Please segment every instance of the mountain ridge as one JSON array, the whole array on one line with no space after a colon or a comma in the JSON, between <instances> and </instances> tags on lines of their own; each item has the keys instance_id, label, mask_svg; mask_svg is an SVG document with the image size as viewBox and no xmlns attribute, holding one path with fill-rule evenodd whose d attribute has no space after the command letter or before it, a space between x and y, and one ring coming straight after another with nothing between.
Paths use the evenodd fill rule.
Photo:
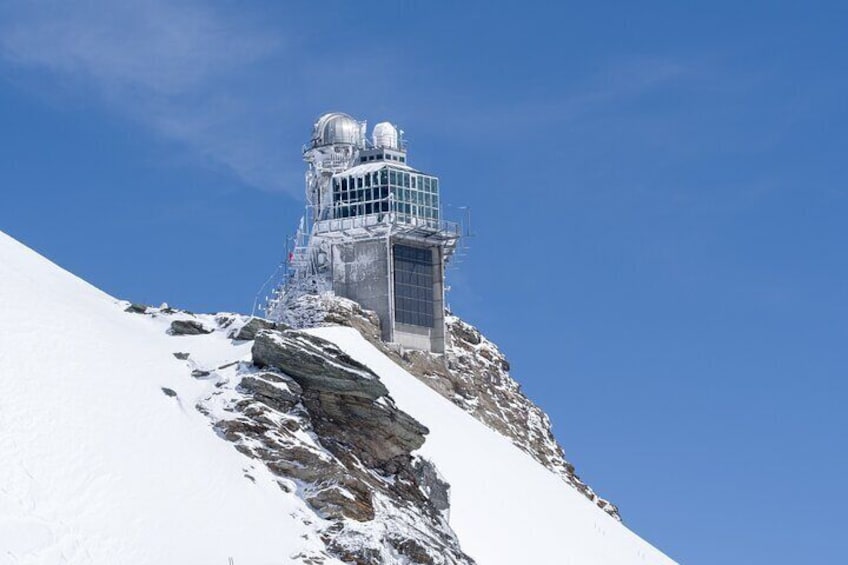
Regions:
<instances>
[{"instance_id":1,"label":"mountain ridge","mask_svg":"<svg viewBox=\"0 0 848 565\"><path fill-rule=\"evenodd\" d=\"M366 338L368 332L336 325L300 331L234 314L197 315L171 308L147 308L114 299L0 233L0 371L0 385L6 393L0 401L0 485L0 563L215 563L233 556L235 563L577 563L668 563L672 562L550 471L528 451L419 380Z\"/></svg>"}]
</instances>

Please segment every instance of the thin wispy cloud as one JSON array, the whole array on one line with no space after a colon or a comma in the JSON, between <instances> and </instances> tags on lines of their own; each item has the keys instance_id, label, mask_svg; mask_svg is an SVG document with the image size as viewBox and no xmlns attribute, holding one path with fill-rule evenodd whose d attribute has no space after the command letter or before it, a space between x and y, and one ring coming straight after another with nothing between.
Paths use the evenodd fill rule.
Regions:
<instances>
[{"instance_id":1,"label":"thin wispy cloud","mask_svg":"<svg viewBox=\"0 0 848 565\"><path fill-rule=\"evenodd\" d=\"M297 25L252 14L242 4L155 0L127 3L92 0L88 1L20 2L12 0L0 6L0 66L43 77L47 90L91 97L92 102L178 145L210 167L227 170L242 183L265 190L286 191L298 197L302 191L302 165L295 150L306 138L309 118L328 110L362 111L374 120L394 119L422 137L501 144L507 139L530 139L541 128L560 128L573 139L583 135L595 135L599 125L616 118L608 127L643 144L646 139L658 139L660 145L679 148L679 117L671 110L662 115L633 113L629 104L642 97L717 81L704 79L704 62L660 57L637 57L612 62L554 92L531 92L519 99L472 97L467 93L480 90L479 77L466 77L448 85L438 78L438 66L423 59L408 66L401 55L375 46L358 46L358 57L339 57L336 49L326 49L295 33ZM500 84L482 81L483 89L497 90ZM368 88L350 88L353 83Z\"/></svg>"},{"instance_id":2,"label":"thin wispy cloud","mask_svg":"<svg viewBox=\"0 0 848 565\"><path fill-rule=\"evenodd\" d=\"M587 76L576 77L567 90L531 94L524 98L509 101L499 100L493 104L480 99L470 103L459 99L450 104L444 104L438 107L442 120L433 115L430 121L435 124L444 123L446 112L453 130L457 135L466 135L476 138L483 134L488 137L509 132L513 134L529 134L541 127L566 127L592 119L641 97L697 82L702 71L695 62L661 58L633 58L628 60L614 61Z\"/></svg>"},{"instance_id":3,"label":"thin wispy cloud","mask_svg":"<svg viewBox=\"0 0 848 565\"><path fill-rule=\"evenodd\" d=\"M284 60L288 56L284 39L243 14L196 3L160 1L128 3L88 2L10 3L0 10L0 53L5 64L20 69L45 73L51 80L60 80L91 93L111 110L166 138L181 144L212 165L225 167L246 184L269 190L289 189L299 193L301 185L291 186L292 177L279 158L279 135L282 125L270 126L279 119L286 101L278 96L283 89L282 83L264 80L263 65Z\"/></svg>"}]
</instances>

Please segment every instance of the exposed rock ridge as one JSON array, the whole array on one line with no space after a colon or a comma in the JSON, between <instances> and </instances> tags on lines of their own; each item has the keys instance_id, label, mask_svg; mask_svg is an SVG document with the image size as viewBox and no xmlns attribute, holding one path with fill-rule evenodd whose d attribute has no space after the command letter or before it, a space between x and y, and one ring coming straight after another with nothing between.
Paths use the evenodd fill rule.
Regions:
<instances>
[{"instance_id":1,"label":"exposed rock ridge","mask_svg":"<svg viewBox=\"0 0 848 565\"><path fill-rule=\"evenodd\" d=\"M511 439L514 444L579 491L612 516L620 520L618 509L614 504L598 496L575 472L574 466L566 460L564 451L553 435L549 417L522 393L520 386L510 375L510 366L502 352L477 329L449 312L446 318L448 345L445 356L416 351L400 351L386 345L380 339L379 319L374 313L364 310L355 302L326 293L318 295L303 295L293 302L283 321L296 327L310 327L320 325L344 325L354 327L365 337L420 380L491 428Z\"/></svg>"},{"instance_id":2,"label":"exposed rock ridge","mask_svg":"<svg viewBox=\"0 0 848 565\"><path fill-rule=\"evenodd\" d=\"M423 445L428 429L396 407L378 376L325 340L296 331L260 330L256 335L252 350L253 366L243 366L238 390L243 397L232 405L237 418L219 421L218 428L243 451L260 460L281 477L292 480L307 502L332 525L325 529L325 541L331 553L346 562L365 565L395 563L445 565L474 563L459 549L459 543L446 518L447 485L435 479L439 474L429 462L410 454ZM303 434L314 441L304 441Z\"/></svg>"},{"instance_id":3,"label":"exposed rock ridge","mask_svg":"<svg viewBox=\"0 0 848 565\"><path fill-rule=\"evenodd\" d=\"M321 564L331 556L358 565L474 565L474 561L463 553L448 522L449 486L430 462L411 453L423 445L428 429L396 406L380 379L369 369L323 339L271 322L232 314L198 315L171 309L146 308L136 305L126 311L160 318L170 334L183 341L177 347L189 347L193 340L230 338L235 346L252 340L249 359L207 368L186 351L175 351L174 358L186 363L186 377L209 382L211 392L197 401L196 408L208 417L219 435L252 460L274 472L282 490L299 495L314 511L327 554L302 556L303 563ZM245 469L245 479L252 480L250 466ZM192 330L174 332L173 327Z\"/></svg>"}]
</instances>

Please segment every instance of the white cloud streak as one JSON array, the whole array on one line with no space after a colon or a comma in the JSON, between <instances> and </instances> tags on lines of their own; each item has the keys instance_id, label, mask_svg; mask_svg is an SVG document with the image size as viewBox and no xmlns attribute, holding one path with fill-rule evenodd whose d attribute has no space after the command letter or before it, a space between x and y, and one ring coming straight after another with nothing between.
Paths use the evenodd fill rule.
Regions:
<instances>
[{"instance_id":1,"label":"white cloud streak","mask_svg":"<svg viewBox=\"0 0 848 565\"><path fill-rule=\"evenodd\" d=\"M205 5L158 0L132 3L102 1L33 3L13 2L0 9L0 55L6 65L30 71L45 71L51 79L61 78L93 92L113 111L137 122L165 138L179 142L214 166L223 166L247 184L267 190L289 189L293 193L300 193L300 182L293 184L294 175L287 172L279 156L279 119L284 101L275 98L283 86L278 82L268 85L262 66L285 59L286 51L283 39L237 13L217 10Z\"/></svg>"}]
</instances>

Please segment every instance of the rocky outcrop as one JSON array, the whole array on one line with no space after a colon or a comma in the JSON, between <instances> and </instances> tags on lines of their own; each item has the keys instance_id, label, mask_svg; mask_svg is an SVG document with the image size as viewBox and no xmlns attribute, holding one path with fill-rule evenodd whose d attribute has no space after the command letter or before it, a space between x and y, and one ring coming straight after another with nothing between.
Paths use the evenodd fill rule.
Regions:
<instances>
[{"instance_id":1,"label":"rocky outcrop","mask_svg":"<svg viewBox=\"0 0 848 565\"><path fill-rule=\"evenodd\" d=\"M512 440L514 444L579 491L616 519L620 519L617 507L596 495L592 489L579 478L572 464L567 461L563 450L554 437L549 417L522 393L520 386L510 375L510 365L503 353L477 329L449 313L446 317L448 347L444 355L398 349L384 344L380 338L379 318L352 301L329 294L303 295L291 303L287 321L296 325L346 325L354 328L410 373L488 426Z\"/></svg>"},{"instance_id":2,"label":"rocky outcrop","mask_svg":"<svg viewBox=\"0 0 848 565\"><path fill-rule=\"evenodd\" d=\"M351 300L336 296L330 293L304 294L289 301L287 308L279 312L282 316L281 322L297 329L316 327L324 325L339 325L352 327L367 339L373 343L382 345L379 317L373 312L364 309L357 303Z\"/></svg>"},{"instance_id":3,"label":"rocky outcrop","mask_svg":"<svg viewBox=\"0 0 848 565\"><path fill-rule=\"evenodd\" d=\"M252 340L250 360L203 368L193 354L177 352L174 356L187 364L187 377L208 381L215 391L198 403L196 408L209 417L220 436L233 443L237 449L275 474L281 489L299 495L323 521L322 536L328 553L346 562L367 565L392 563L445 565L474 563L462 550L448 522L451 489L431 463L413 454L426 440L427 428L397 408L378 376L329 342L286 326L344 325L353 327L406 370L482 422L511 439L513 443L618 519L617 508L599 497L578 478L553 435L548 417L524 395L509 373L511 367L502 352L475 328L452 315L447 315L448 348L444 356L404 350L382 343L378 317L351 301L328 295L306 295L294 302L284 324L231 314L197 315L168 308L147 308L143 312L168 324L169 333L187 336L219 331L237 343Z\"/></svg>"},{"instance_id":4,"label":"rocky outcrop","mask_svg":"<svg viewBox=\"0 0 848 565\"><path fill-rule=\"evenodd\" d=\"M268 329L283 330L287 329L287 326L257 317L251 317L248 321L236 329L230 332L229 337L236 340L253 340L259 331Z\"/></svg>"},{"instance_id":5,"label":"rocky outcrop","mask_svg":"<svg viewBox=\"0 0 848 565\"><path fill-rule=\"evenodd\" d=\"M509 375L510 365L503 353L477 329L449 313L445 320L450 343L446 355L440 356L418 351L408 351L400 354L406 369L428 385L490 427L512 439L513 443L575 488L616 519L620 519L617 506L598 496L575 472L574 466L566 460L564 451L554 437L549 416L523 394L519 384Z\"/></svg>"},{"instance_id":6,"label":"rocky outcrop","mask_svg":"<svg viewBox=\"0 0 848 565\"><path fill-rule=\"evenodd\" d=\"M145 305L136 303L132 303L124 309L125 312L130 313L142 314L146 313L148 307Z\"/></svg>"},{"instance_id":7,"label":"rocky outcrop","mask_svg":"<svg viewBox=\"0 0 848 565\"><path fill-rule=\"evenodd\" d=\"M307 519L320 531L326 553L298 557L305 563L322 563L332 557L357 565L474 565L474 561L464 554L448 521L450 487L431 463L413 454L426 441L427 428L397 407L376 374L328 342L302 332L287 330L284 324L233 314L195 314L165 306L147 307L143 313L158 321L170 335L197 335L173 353L174 360L185 364L187 378L203 381L209 391L196 402L195 408L209 419L217 433L248 458L244 472L245 480L254 480L254 464L264 465L276 478L281 489L300 498L316 513ZM213 365L204 365L204 339L220 340L220 334L232 340L236 360L224 361L216 357ZM249 360L245 360L242 345L247 338L253 339ZM177 396L172 389L161 388L164 394ZM206 339L206 333L219 334Z\"/></svg>"},{"instance_id":8,"label":"rocky outcrop","mask_svg":"<svg viewBox=\"0 0 848 565\"><path fill-rule=\"evenodd\" d=\"M474 562L464 554L447 522L448 485L438 479L438 473L429 463L411 454L423 444L428 429L397 408L377 376L327 341L296 331L260 330L252 347L252 364L239 368L240 381L228 406L233 415L216 423L217 430L241 451L262 462L281 479L281 487L296 490L315 511L330 523L324 535L329 552L346 562L371 565L390 563L468 564Z\"/></svg>"},{"instance_id":9,"label":"rocky outcrop","mask_svg":"<svg viewBox=\"0 0 848 565\"><path fill-rule=\"evenodd\" d=\"M333 452L342 451L353 453L359 460L369 467L395 472L409 460L409 454L422 446L428 429L397 408L388 395L387 389L372 371L351 358L329 342L308 334L293 332L285 334L263 331L257 335L252 351L254 365L260 368L273 368L290 377L301 389L300 399L313 417L313 424L324 445Z\"/></svg>"},{"instance_id":10,"label":"rocky outcrop","mask_svg":"<svg viewBox=\"0 0 848 565\"><path fill-rule=\"evenodd\" d=\"M364 398L375 399L388 394L388 390L371 370L349 357L334 345L322 339L298 332L284 333L263 331L257 336L252 349L253 363L260 368L273 367L300 381L302 385L312 390L360 396Z\"/></svg>"},{"instance_id":11,"label":"rocky outcrop","mask_svg":"<svg viewBox=\"0 0 848 565\"><path fill-rule=\"evenodd\" d=\"M200 321L179 319L172 321L168 332L172 335L198 335L211 333L214 330L204 326Z\"/></svg>"}]
</instances>

